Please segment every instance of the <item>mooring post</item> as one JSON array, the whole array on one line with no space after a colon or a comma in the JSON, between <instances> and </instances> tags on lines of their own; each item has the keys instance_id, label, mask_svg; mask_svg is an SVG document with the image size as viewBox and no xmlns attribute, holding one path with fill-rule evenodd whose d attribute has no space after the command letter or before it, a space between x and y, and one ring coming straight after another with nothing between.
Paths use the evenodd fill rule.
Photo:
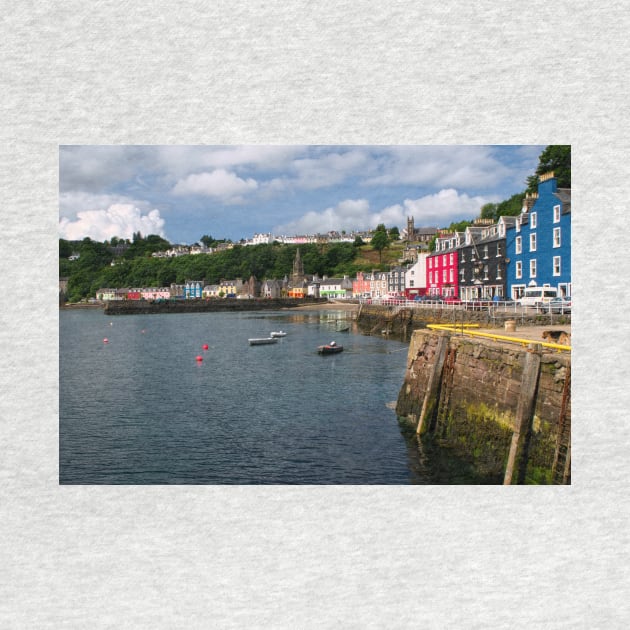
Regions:
<instances>
[{"instance_id":1,"label":"mooring post","mask_svg":"<svg viewBox=\"0 0 630 630\"><path fill-rule=\"evenodd\" d=\"M443 368L450 337L446 332L441 332L438 341L436 352L436 359L430 374L416 431L419 436L423 431L427 420L432 418L436 410L436 406L439 399L439 394ZM431 428L429 424L426 429L427 431Z\"/></svg>"},{"instance_id":2,"label":"mooring post","mask_svg":"<svg viewBox=\"0 0 630 630\"><path fill-rule=\"evenodd\" d=\"M537 388L541 361L541 344L530 344L525 355L524 367L519 398L517 404L514 432L512 438L504 479L504 485L519 484L524 482L527 460L527 447L531 431L531 427L535 409Z\"/></svg>"}]
</instances>

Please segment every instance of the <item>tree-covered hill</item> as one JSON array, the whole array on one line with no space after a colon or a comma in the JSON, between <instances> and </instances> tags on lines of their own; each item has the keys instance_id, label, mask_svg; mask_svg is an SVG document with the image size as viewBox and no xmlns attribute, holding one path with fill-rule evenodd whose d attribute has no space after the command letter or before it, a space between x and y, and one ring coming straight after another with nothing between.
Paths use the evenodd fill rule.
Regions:
<instances>
[{"instance_id":1,"label":"tree-covered hill","mask_svg":"<svg viewBox=\"0 0 630 630\"><path fill-rule=\"evenodd\" d=\"M204 280L208 284L218 283L222 280L240 278L247 280L253 275L260 280L271 278L281 279L291 274L298 245L264 244L252 246L236 245L231 249L210 254L187 255L170 258L156 258L151 256L152 248L142 246L155 242L155 234L145 238L137 237L135 251L130 247L118 256L112 243L100 243L87 238L79 242L60 241L60 276L68 278L67 296L70 301L76 301L94 295L99 288L142 287L161 287L190 280ZM352 275L366 266L354 264L360 247L351 243L332 243L328 244L308 244L299 246L305 273L331 276ZM75 261L67 259L72 254L79 255ZM171 246L167 244L159 249L165 249Z\"/></svg>"}]
</instances>

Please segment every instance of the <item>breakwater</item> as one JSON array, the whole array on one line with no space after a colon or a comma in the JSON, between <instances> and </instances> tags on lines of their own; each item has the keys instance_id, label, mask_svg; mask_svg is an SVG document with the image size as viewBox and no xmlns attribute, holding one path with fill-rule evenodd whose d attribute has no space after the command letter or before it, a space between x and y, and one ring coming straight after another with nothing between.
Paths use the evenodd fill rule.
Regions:
<instances>
[{"instance_id":1,"label":"breakwater","mask_svg":"<svg viewBox=\"0 0 630 630\"><path fill-rule=\"evenodd\" d=\"M213 299L187 300L166 300L160 301L132 300L110 301L105 304L104 313L108 315L155 314L162 313L189 313L212 312L237 312L263 310L275 310L315 304L323 304L329 301L325 298L306 298L302 299Z\"/></svg>"},{"instance_id":2,"label":"breakwater","mask_svg":"<svg viewBox=\"0 0 630 630\"><path fill-rule=\"evenodd\" d=\"M527 347L485 339L475 339L445 331L415 330L411 336L404 381L397 400L396 412L403 421L409 423L417 435L433 440L470 462L480 474L507 484L539 483L570 484L571 418L571 354L545 350L540 344L531 344Z\"/></svg>"}]
</instances>

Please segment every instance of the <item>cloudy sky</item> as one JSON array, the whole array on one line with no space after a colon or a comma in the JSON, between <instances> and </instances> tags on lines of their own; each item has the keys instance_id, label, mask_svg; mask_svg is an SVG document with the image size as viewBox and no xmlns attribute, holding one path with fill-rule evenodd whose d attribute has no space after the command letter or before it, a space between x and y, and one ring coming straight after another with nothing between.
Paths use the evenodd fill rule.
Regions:
<instances>
[{"instance_id":1,"label":"cloudy sky","mask_svg":"<svg viewBox=\"0 0 630 630\"><path fill-rule=\"evenodd\" d=\"M524 190L526 177L534 173L544 145L512 146L292 146L60 146L60 208L59 237L74 240L89 237L100 242L114 237L131 238L134 232L160 235L172 243L195 244L204 234L236 241L261 233L290 235L373 228L380 223L404 229L408 215L414 217L416 226L447 226L453 221L475 218L485 203L498 202Z\"/></svg>"}]
</instances>

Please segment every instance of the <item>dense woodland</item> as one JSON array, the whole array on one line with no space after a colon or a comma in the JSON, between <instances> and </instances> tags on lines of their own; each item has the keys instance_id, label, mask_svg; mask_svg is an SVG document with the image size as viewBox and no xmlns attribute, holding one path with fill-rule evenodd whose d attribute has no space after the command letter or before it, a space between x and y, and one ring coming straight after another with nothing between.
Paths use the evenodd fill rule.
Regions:
<instances>
[{"instance_id":1,"label":"dense woodland","mask_svg":"<svg viewBox=\"0 0 630 630\"><path fill-rule=\"evenodd\" d=\"M152 253L169 249L172 244L157 235L144 236L137 232L129 241L116 238L101 243L85 237L82 241L59 240L59 276L68 278L67 299L72 302L94 296L98 289L106 287L162 287L191 280L204 280L208 284L217 284L223 279L249 279L252 275L260 280L290 276L297 246L278 244L247 246L237 244L233 248L208 255L189 255L171 258L153 258ZM398 237L398 227L387 228L382 224L377 227L370 244L365 246L359 238L353 243L328 243L299 245L306 275L333 276L354 275L358 272L387 267L382 261L382 254ZM536 190L537 175L552 170L556 172L559 187L571 187L571 147L566 145L550 145L543 151L535 174L528 178L526 190L498 204L487 204L480 209L480 217L496 219L500 216L519 215L526 192ZM447 227L452 230L464 230L472 221L460 221ZM204 235L200 239L206 246L213 247L219 243L210 236ZM365 255L367 250L378 252L378 263ZM76 255L78 259L68 260Z\"/></svg>"}]
</instances>

